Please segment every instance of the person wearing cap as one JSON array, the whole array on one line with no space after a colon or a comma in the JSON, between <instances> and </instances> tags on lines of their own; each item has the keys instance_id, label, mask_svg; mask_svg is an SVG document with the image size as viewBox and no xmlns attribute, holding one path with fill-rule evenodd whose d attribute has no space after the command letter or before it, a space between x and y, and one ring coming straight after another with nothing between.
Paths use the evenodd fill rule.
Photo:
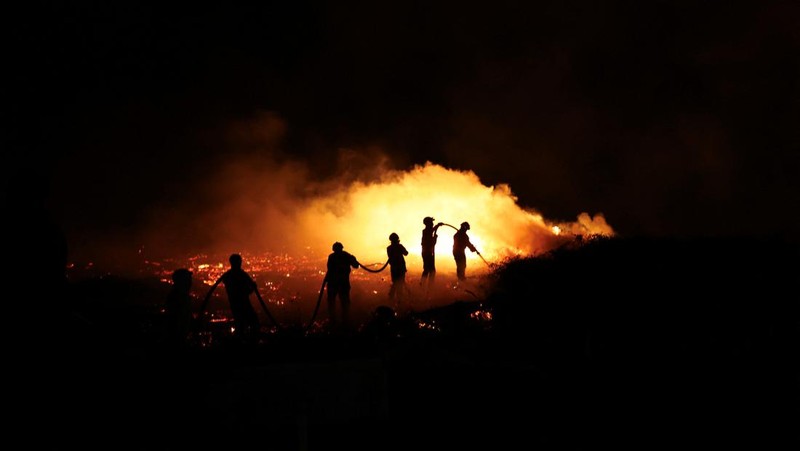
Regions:
<instances>
[{"instance_id":1,"label":"person wearing cap","mask_svg":"<svg viewBox=\"0 0 800 451\"><path fill-rule=\"evenodd\" d=\"M470 226L468 222L462 222L459 230L453 235L453 255L455 260L458 280L462 281L466 279L465 273L466 267L466 258L465 251L467 247L473 252L477 251L474 245L470 241L467 231L470 230Z\"/></svg>"},{"instance_id":2,"label":"person wearing cap","mask_svg":"<svg viewBox=\"0 0 800 451\"><path fill-rule=\"evenodd\" d=\"M434 226L434 217L426 217L422 220L425 227L422 231L421 248L421 252L423 263L423 271L421 277L421 283L425 282L429 285L433 284L435 277L435 247L438 237L437 233L438 228L444 224L440 222Z\"/></svg>"},{"instance_id":3,"label":"person wearing cap","mask_svg":"<svg viewBox=\"0 0 800 451\"><path fill-rule=\"evenodd\" d=\"M389 300L395 303L395 311L399 311L405 306L400 306L404 299L406 293L405 276L407 271L405 258L408 254L407 249L401 244L397 233L391 233L389 237L390 244L386 249L391 276L392 284L389 293Z\"/></svg>"},{"instance_id":4,"label":"person wearing cap","mask_svg":"<svg viewBox=\"0 0 800 451\"><path fill-rule=\"evenodd\" d=\"M351 287L349 279L352 267L356 269L360 266L355 256L343 250L343 244L339 242L335 242L332 246L333 253L328 255L326 280L327 288L328 312L328 316L330 324L333 328L349 326L349 318L350 296ZM341 304L341 317L337 317L336 312L336 298L338 297Z\"/></svg>"}]
</instances>

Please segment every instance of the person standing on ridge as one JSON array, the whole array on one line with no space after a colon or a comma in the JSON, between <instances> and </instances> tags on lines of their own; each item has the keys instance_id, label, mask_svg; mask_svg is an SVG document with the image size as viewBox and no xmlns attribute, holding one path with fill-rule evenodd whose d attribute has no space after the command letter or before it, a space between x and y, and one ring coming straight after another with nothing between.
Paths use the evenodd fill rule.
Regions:
<instances>
[{"instance_id":1,"label":"person standing on ridge","mask_svg":"<svg viewBox=\"0 0 800 451\"><path fill-rule=\"evenodd\" d=\"M389 300L395 304L395 310L399 312L402 309L406 307L399 304L404 303L407 289L405 281L405 276L407 271L405 259L404 257L408 255L407 249L401 244L397 233L391 233L389 239L391 244L386 249L390 269L392 284L389 293Z\"/></svg>"},{"instance_id":2,"label":"person standing on ridge","mask_svg":"<svg viewBox=\"0 0 800 451\"><path fill-rule=\"evenodd\" d=\"M421 283L427 283L428 286L432 285L435 279L435 246L438 238L437 229L444 224L440 222L434 226L434 217L426 217L422 220L426 227L422 230L421 247L421 254L423 262L423 271L421 277Z\"/></svg>"},{"instance_id":3,"label":"person standing on ridge","mask_svg":"<svg viewBox=\"0 0 800 451\"><path fill-rule=\"evenodd\" d=\"M202 314L213 292L220 283L224 284L234 321L234 334L240 338L248 340L255 337L260 331L260 324L257 314L250 301L250 295L257 291L257 284L242 268L242 258L240 254L234 253L228 258L231 268L221 275L210 289L203 302L200 312Z\"/></svg>"},{"instance_id":4,"label":"person standing on ridge","mask_svg":"<svg viewBox=\"0 0 800 451\"><path fill-rule=\"evenodd\" d=\"M358 269L360 266L355 256L343 250L343 244L339 242L335 242L332 246L333 252L328 255L326 280L327 288L328 312L328 316L330 324L334 329L340 327L345 328L349 327L350 289L351 291L350 278L351 268ZM337 319L336 310L336 299L337 295L341 304L341 317Z\"/></svg>"},{"instance_id":5,"label":"person standing on ridge","mask_svg":"<svg viewBox=\"0 0 800 451\"><path fill-rule=\"evenodd\" d=\"M477 252L476 248L470 241L467 231L470 230L470 226L468 222L462 222L459 230L453 235L453 255L455 260L458 280L462 281L466 279L465 273L466 269L466 260L465 249L468 248L473 252Z\"/></svg>"}]
</instances>

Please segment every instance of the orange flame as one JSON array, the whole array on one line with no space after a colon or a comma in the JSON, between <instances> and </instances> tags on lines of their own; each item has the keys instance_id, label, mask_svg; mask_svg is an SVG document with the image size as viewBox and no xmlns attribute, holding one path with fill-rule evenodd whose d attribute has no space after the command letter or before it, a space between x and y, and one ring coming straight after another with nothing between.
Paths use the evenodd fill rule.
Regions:
<instances>
[{"instance_id":1,"label":"orange flame","mask_svg":"<svg viewBox=\"0 0 800 451\"><path fill-rule=\"evenodd\" d=\"M312 200L301 211L298 218L299 225L313 247L319 249L322 243L329 246L336 241L340 242L364 264L385 261L389 233L396 232L410 253L407 258L410 273L416 264L421 270L420 245L423 217L430 216L457 229L463 221L470 224L469 238L484 258L490 261L497 261L510 256L532 255L549 250L570 239L569 234L610 235L614 232L600 213L592 217L586 213L580 214L577 222L556 224L545 220L538 212L518 206L516 197L508 185L484 186L474 172L453 170L431 163L405 171L389 171L379 181L371 183L356 182L329 195ZM437 257L437 269L453 270L455 266L452 255L453 228L442 226L438 230ZM468 251L466 256L481 267L479 256ZM326 255L331 249L323 247L321 252Z\"/></svg>"}]
</instances>

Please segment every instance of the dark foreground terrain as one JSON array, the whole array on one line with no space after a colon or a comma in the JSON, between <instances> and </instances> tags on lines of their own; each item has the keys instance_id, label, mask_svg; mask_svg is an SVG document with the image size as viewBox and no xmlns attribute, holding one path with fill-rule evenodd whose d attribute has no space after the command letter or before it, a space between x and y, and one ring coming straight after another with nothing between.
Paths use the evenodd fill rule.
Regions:
<instances>
[{"instance_id":1,"label":"dark foreground terrain","mask_svg":"<svg viewBox=\"0 0 800 451\"><path fill-rule=\"evenodd\" d=\"M262 343L246 346L232 342L213 347L170 350L141 336L120 317L116 329L66 312L51 323L28 324L10 343L13 348L8 386L11 426L26 449L281 449L296 450L345 449L677 449L796 449L798 445L798 355L798 250L795 245L769 240L668 240L600 239L565 247L540 257L507 262L493 274L490 296L477 302L473 297L405 320L377 317L354 334L343 336L287 330L265 336Z\"/></svg>"}]
</instances>

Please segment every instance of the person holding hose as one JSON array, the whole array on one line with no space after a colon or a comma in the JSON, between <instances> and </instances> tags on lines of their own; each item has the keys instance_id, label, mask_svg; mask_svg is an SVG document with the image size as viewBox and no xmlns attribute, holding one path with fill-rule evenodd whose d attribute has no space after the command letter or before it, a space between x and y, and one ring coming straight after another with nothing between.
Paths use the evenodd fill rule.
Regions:
<instances>
[{"instance_id":1,"label":"person holding hose","mask_svg":"<svg viewBox=\"0 0 800 451\"><path fill-rule=\"evenodd\" d=\"M351 268L358 269L360 265L355 256L343 250L343 244L339 242L335 242L332 246L333 252L328 256L326 281L327 285L328 315L332 329L345 329L349 327L350 292L351 288L349 277L351 272ZM336 298L339 298L341 310L341 315L337 318L336 311Z\"/></svg>"},{"instance_id":2,"label":"person holding hose","mask_svg":"<svg viewBox=\"0 0 800 451\"><path fill-rule=\"evenodd\" d=\"M437 230L444 224L440 222L434 226L434 217L426 217L423 219L424 229L422 230L421 247L421 254L423 262L423 271L421 277L421 284L425 283L428 287L434 283L436 270L435 265L435 247L438 237Z\"/></svg>"},{"instance_id":3,"label":"person holding hose","mask_svg":"<svg viewBox=\"0 0 800 451\"><path fill-rule=\"evenodd\" d=\"M386 249L391 276L392 284L389 293L389 300L394 303L396 311L400 311L404 312L408 309L405 303L407 292L406 281L405 277L407 272L405 258L408 254L407 249L400 243L400 239L398 233L391 233L389 237L390 244Z\"/></svg>"},{"instance_id":4,"label":"person holding hose","mask_svg":"<svg viewBox=\"0 0 800 451\"><path fill-rule=\"evenodd\" d=\"M453 255L455 260L458 280L462 281L466 280L466 256L465 251L468 247L473 253L478 251L470 241L467 231L470 230L470 226L468 222L462 222L459 230L453 235Z\"/></svg>"},{"instance_id":5,"label":"person holding hose","mask_svg":"<svg viewBox=\"0 0 800 451\"><path fill-rule=\"evenodd\" d=\"M229 261L231 267L216 280L209 290L200 309L199 316L204 312L213 292L220 283L224 284L234 321L234 335L244 341L251 341L256 339L260 331L260 322L257 314L251 303L250 295L254 293L258 294L256 283L249 274L242 269L243 258L239 253L230 254Z\"/></svg>"}]
</instances>

